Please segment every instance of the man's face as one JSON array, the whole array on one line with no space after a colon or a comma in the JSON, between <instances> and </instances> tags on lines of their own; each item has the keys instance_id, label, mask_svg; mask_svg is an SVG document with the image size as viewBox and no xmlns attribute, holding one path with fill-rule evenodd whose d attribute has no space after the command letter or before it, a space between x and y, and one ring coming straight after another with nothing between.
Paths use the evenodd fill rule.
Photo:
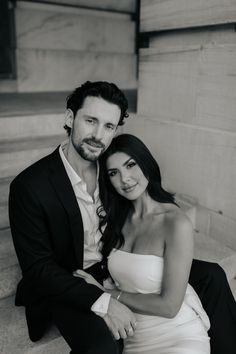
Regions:
<instances>
[{"instance_id":1,"label":"man's face","mask_svg":"<svg viewBox=\"0 0 236 354\"><path fill-rule=\"evenodd\" d=\"M119 107L99 97L88 96L85 99L82 107L78 110L73 122L70 139L75 149L83 159L90 161L96 161L103 152L107 149L116 133L117 128L121 112Z\"/></svg>"}]
</instances>

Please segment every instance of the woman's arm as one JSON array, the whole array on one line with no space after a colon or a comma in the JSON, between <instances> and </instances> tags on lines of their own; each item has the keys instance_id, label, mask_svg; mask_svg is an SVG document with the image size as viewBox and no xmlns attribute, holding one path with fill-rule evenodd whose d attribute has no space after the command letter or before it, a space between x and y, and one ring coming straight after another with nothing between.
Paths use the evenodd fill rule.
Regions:
<instances>
[{"instance_id":1,"label":"woman's arm","mask_svg":"<svg viewBox=\"0 0 236 354\"><path fill-rule=\"evenodd\" d=\"M173 230L166 239L165 246L164 265L162 289L161 294L137 294L122 292L119 298L119 301L128 306L132 310L136 312L151 315L155 315L170 318L175 317L181 307L185 294L189 276L193 255L193 230L191 222L184 216L180 214L174 222Z\"/></svg>"}]
</instances>

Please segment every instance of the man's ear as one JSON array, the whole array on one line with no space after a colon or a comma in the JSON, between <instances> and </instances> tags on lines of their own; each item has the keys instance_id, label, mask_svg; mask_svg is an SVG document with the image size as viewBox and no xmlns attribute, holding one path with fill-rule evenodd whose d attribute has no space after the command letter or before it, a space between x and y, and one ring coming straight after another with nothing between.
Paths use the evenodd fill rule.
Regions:
<instances>
[{"instance_id":1,"label":"man's ear","mask_svg":"<svg viewBox=\"0 0 236 354\"><path fill-rule=\"evenodd\" d=\"M70 128L72 128L73 125L74 115L71 109L67 109L65 115L65 119L64 124Z\"/></svg>"}]
</instances>

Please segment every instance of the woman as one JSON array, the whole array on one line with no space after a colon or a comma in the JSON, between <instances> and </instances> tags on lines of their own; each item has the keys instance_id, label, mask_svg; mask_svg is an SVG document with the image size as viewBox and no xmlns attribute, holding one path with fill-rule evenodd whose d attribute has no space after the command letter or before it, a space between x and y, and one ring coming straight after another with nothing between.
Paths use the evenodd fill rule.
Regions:
<instances>
[{"instance_id":1,"label":"woman","mask_svg":"<svg viewBox=\"0 0 236 354\"><path fill-rule=\"evenodd\" d=\"M101 160L100 191L103 207L98 211L101 218L100 227L103 232L104 245L103 250L104 257L108 257L108 269L117 288L110 291L113 296L133 310L136 314L137 324L134 334L125 339L124 354L165 354L169 353L180 354L210 354L209 338L207 334L210 325L206 314L202 307L197 295L188 283L189 276L193 255L193 229L190 221L175 203L174 196L162 188L160 171L157 163L145 145L136 137L128 134L124 134L115 138ZM89 283L92 278L86 278Z\"/></svg>"}]
</instances>

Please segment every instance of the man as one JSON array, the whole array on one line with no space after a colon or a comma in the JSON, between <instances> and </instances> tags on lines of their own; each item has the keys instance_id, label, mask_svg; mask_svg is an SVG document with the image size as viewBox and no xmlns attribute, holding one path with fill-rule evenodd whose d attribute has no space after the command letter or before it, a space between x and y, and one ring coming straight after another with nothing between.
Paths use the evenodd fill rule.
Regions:
<instances>
[{"instance_id":1,"label":"man","mask_svg":"<svg viewBox=\"0 0 236 354\"><path fill-rule=\"evenodd\" d=\"M87 82L69 95L65 120L65 127L69 134L69 140L63 143L52 153L34 164L18 175L11 184L9 202L9 211L12 234L23 277L17 288L16 305L24 305L26 309L26 317L31 340L35 341L41 338L51 317L74 353L109 354L122 352L122 339L132 334L135 329L135 316L128 308L93 285L86 283L83 279L74 277L73 272L78 269L85 269L101 282L106 276L101 257L101 235L98 229L99 220L96 211L100 204L98 185L99 166L97 160L109 145L116 133L118 126L123 124L127 114L128 103L124 95L114 84L103 82ZM204 266L200 274L197 270L200 264L194 263L192 276L198 291L205 300L206 310L208 306L217 320L217 307L213 309L209 305L209 297L213 296L208 287L213 278L212 274L216 274L217 279L218 268ZM222 283L226 282L224 277Z\"/></svg>"},{"instance_id":2,"label":"man","mask_svg":"<svg viewBox=\"0 0 236 354\"><path fill-rule=\"evenodd\" d=\"M21 173L11 184L9 207L12 234L18 258L24 276L18 287L16 297L16 304L25 305L30 338L34 341L42 336L50 311L60 331L74 352L79 353L113 354L118 352L115 339L124 338L135 325L135 317L129 309L100 290L73 276L73 270L84 269L101 279L103 273L99 243L101 235L98 229L98 219L96 211L100 204L97 179L98 169L97 159L108 146L116 133L118 125L123 123L128 105L125 96L115 85L104 82L92 83L88 82L76 89L68 99L65 122L67 131L72 129L68 142L64 143L55 151Z\"/></svg>"}]
</instances>

